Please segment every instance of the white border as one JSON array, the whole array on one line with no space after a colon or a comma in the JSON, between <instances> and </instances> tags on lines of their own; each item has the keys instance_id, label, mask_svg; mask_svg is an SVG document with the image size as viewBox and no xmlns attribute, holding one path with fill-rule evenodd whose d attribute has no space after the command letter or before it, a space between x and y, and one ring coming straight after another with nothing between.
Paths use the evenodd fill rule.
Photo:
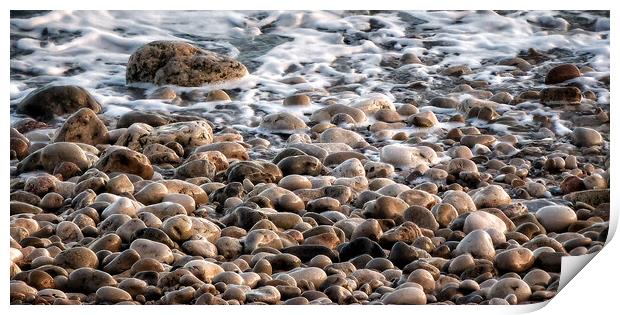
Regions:
<instances>
[{"instance_id":1,"label":"white border","mask_svg":"<svg viewBox=\"0 0 620 315\"><path fill-rule=\"evenodd\" d=\"M169 10L192 9L212 10L255 9L267 10L360 9L411 9L418 10L505 9L542 10L546 9L611 10L611 50L612 54L611 73L617 73L615 58L618 54L618 38L616 24L619 17L618 2L610 0L604 1L597 0L581 1L572 0L554 1L535 0L505 1L456 0L424 1L374 1L362 0L350 1L322 0L304 1L284 0L190 1L186 0L135 2L116 0L99 1L37 0L4 0L1 5L4 30L1 34L4 46L3 53L2 72L6 81L1 93L6 105L4 115L0 115L0 124L6 128L10 125L8 105L9 95L9 33L9 9L109 9L130 10L164 9ZM555 298L536 313L543 314L576 314L611 313L618 309L619 297L620 273L618 269L620 248L619 241L613 240L581 270ZM522 313L534 311L544 305L502 307L482 306L327 306L312 307L246 306L201 307L197 306L142 306L114 307L113 312L128 313L144 312L159 313L181 312L187 314L198 312L237 314L245 314L266 312L275 314L290 313L310 314L318 311L348 313L376 312L434 314L483 314ZM110 306L67 307L61 306L48 307L34 306L9 306L8 272L6 268L1 277L2 289L0 296L8 314L31 314L40 311L50 315L89 311L92 315L110 313ZM0 204L5 205L3 213L8 214L9 193L8 154L0 154L3 178L0 182ZM612 226L610 237L615 231L620 194L614 192L619 170L612 168ZM9 148L8 129L0 140L5 151ZM617 160L616 143L611 146L612 161ZM8 236L8 219L2 225L2 235ZM611 128L611 139L618 139L618 128ZM611 103L613 108L618 98L615 93L611 93ZM8 251L0 251L4 261L8 262ZM611 113L612 127L616 125L614 116L615 108ZM614 78L611 90L616 91L618 85Z\"/></svg>"}]
</instances>

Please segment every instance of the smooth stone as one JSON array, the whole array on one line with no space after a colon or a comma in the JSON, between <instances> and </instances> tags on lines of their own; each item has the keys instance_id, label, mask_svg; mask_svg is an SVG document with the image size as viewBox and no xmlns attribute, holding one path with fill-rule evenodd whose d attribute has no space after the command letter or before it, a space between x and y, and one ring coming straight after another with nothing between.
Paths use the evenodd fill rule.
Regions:
<instances>
[{"instance_id":1,"label":"smooth stone","mask_svg":"<svg viewBox=\"0 0 620 315\"><path fill-rule=\"evenodd\" d=\"M280 170L284 176L293 175L293 174L315 176L319 175L324 172L323 166L319 159L315 157L307 155L303 155L299 156L290 156L283 159L279 161L277 165Z\"/></svg>"},{"instance_id":2,"label":"smooth stone","mask_svg":"<svg viewBox=\"0 0 620 315\"><path fill-rule=\"evenodd\" d=\"M82 240L84 236L80 228L75 223L68 221L62 221L57 225L56 230L56 234L62 241L67 242L77 241Z\"/></svg>"},{"instance_id":3,"label":"smooth stone","mask_svg":"<svg viewBox=\"0 0 620 315\"><path fill-rule=\"evenodd\" d=\"M304 105L309 105L311 104L311 100L309 96L302 94L297 94L286 97L283 101L283 105L285 106Z\"/></svg>"},{"instance_id":4,"label":"smooth stone","mask_svg":"<svg viewBox=\"0 0 620 315\"><path fill-rule=\"evenodd\" d=\"M450 225L458 216L458 212L455 207L449 204L445 203L434 205L431 211L440 227L446 227Z\"/></svg>"},{"instance_id":5,"label":"smooth stone","mask_svg":"<svg viewBox=\"0 0 620 315\"><path fill-rule=\"evenodd\" d=\"M438 96L440 97L436 97L432 98L429 102L429 105L432 106L442 108L455 108L459 105L458 100L457 100L451 97L446 97Z\"/></svg>"},{"instance_id":6,"label":"smooth stone","mask_svg":"<svg viewBox=\"0 0 620 315\"><path fill-rule=\"evenodd\" d=\"M97 239L89 244L89 249L96 253L101 250L107 250L111 252L116 252L120 251L122 244L122 239L116 234L111 233L103 236Z\"/></svg>"},{"instance_id":7,"label":"smooth stone","mask_svg":"<svg viewBox=\"0 0 620 315\"><path fill-rule=\"evenodd\" d=\"M290 276L298 283L303 280L313 283L315 288L319 288L327 278L327 274L321 268L313 267L308 267L306 268L297 268L287 273Z\"/></svg>"},{"instance_id":8,"label":"smooth stone","mask_svg":"<svg viewBox=\"0 0 620 315\"><path fill-rule=\"evenodd\" d=\"M383 304L409 305L423 305L427 303L426 295L423 290L415 287L406 287L394 291L386 295L382 300Z\"/></svg>"},{"instance_id":9,"label":"smooth stone","mask_svg":"<svg viewBox=\"0 0 620 315\"><path fill-rule=\"evenodd\" d=\"M281 211L289 212L298 213L304 209L304 204L303 200L293 193L283 188L279 187L271 187L261 192L258 196L267 198L271 203L276 210Z\"/></svg>"},{"instance_id":10,"label":"smooth stone","mask_svg":"<svg viewBox=\"0 0 620 315\"><path fill-rule=\"evenodd\" d=\"M380 158L381 162L387 163L402 169L414 168L420 165L428 166L439 162L436 152L430 148L425 146L411 147L399 144L391 144L383 147L380 152Z\"/></svg>"},{"instance_id":11,"label":"smooth stone","mask_svg":"<svg viewBox=\"0 0 620 315\"><path fill-rule=\"evenodd\" d=\"M340 260L345 261L354 258L363 254L367 254L373 257L379 257L384 258L387 256L379 244L365 237L361 237L347 243L340 248L339 252Z\"/></svg>"},{"instance_id":12,"label":"smooth stone","mask_svg":"<svg viewBox=\"0 0 620 315\"><path fill-rule=\"evenodd\" d=\"M420 206L429 209L435 205L439 199L432 193L419 189L410 189L406 185L407 189L397 194L397 197L403 200L411 206ZM382 193L382 189L377 192Z\"/></svg>"},{"instance_id":13,"label":"smooth stone","mask_svg":"<svg viewBox=\"0 0 620 315\"><path fill-rule=\"evenodd\" d=\"M453 158L448 164L448 168L447 170L449 174L456 175L460 174L462 172L478 172L478 168L474 162L468 159L462 158Z\"/></svg>"},{"instance_id":14,"label":"smooth stone","mask_svg":"<svg viewBox=\"0 0 620 315\"><path fill-rule=\"evenodd\" d=\"M489 185L477 191L472 197L474 203L478 209L487 208L498 208L505 205L509 205L512 201L510 197L501 186L495 185Z\"/></svg>"},{"instance_id":15,"label":"smooth stone","mask_svg":"<svg viewBox=\"0 0 620 315\"><path fill-rule=\"evenodd\" d=\"M528 284L521 279L513 278L503 278L496 282L489 290L489 298L505 298L512 294L516 295L517 303L521 303L529 300L530 295L531 296L532 292Z\"/></svg>"},{"instance_id":16,"label":"smooth stone","mask_svg":"<svg viewBox=\"0 0 620 315\"><path fill-rule=\"evenodd\" d=\"M535 214L535 215L538 220L545 228L549 232L562 232L566 230L569 225L577 221L577 216L574 210L568 207L564 206L556 205L558 206L546 206L539 209Z\"/></svg>"},{"instance_id":17,"label":"smooth stone","mask_svg":"<svg viewBox=\"0 0 620 315\"><path fill-rule=\"evenodd\" d=\"M220 266L212 262L204 260L192 260L183 265L183 268L190 270L196 277L203 281L208 281L206 282L212 281L213 278L219 274L223 273L224 269Z\"/></svg>"},{"instance_id":18,"label":"smooth stone","mask_svg":"<svg viewBox=\"0 0 620 315\"><path fill-rule=\"evenodd\" d=\"M337 166L332 170L330 175L335 177L340 178L344 177L349 178L360 176L365 176L366 174L364 167L358 158L352 158L343 162Z\"/></svg>"},{"instance_id":19,"label":"smooth stone","mask_svg":"<svg viewBox=\"0 0 620 315\"><path fill-rule=\"evenodd\" d=\"M125 133L120 136L116 142L117 146L124 146L132 150L141 151L145 147L151 144L160 144L164 145L176 142L183 148L189 148L210 145L213 141L213 132L211 126L207 120L193 120L191 121L183 121L154 127L141 123L135 123L129 127ZM210 150L203 148L201 150L197 150L193 153L197 153ZM228 142L221 142L216 145L222 146ZM182 152L174 153L183 155ZM222 153L226 152L222 149Z\"/></svg>"},{"instance_id":20,"label":"smooth stone","mask_svg":"<svg viewBox=\"0 0 620 315\"><path fill-rule=\"evenodd\" d=\"M444 193L442 199L442 203L448 204L454 207L457 211L459 215L461 214L476 211L477 207L473 200L471 196L466 193L462 191L455 190L451 190Z\"/></svg>"},{"instance_id":21,"label":"smooth stone","mask_svg":"<svg viewBox=\"0 0 620 315\"><path fill-rule=\"evenodd\" d=\"M244 282L243 278L237 273L232 271L228 271L217 274L213 277L212 282L214 284L219 283L223 283L235 285L242 285Z\"/></svg>"},{"instance_id":22,"label":"smooth stone","mask_svg":"<svg viewBox=\"0 0 620 315\"><path fill-rule=\"evenodd\" d=\"M439 228L439 223L435 219L433 213L429 210L423 207L414 205L405 210L403 217L406 220L415 223L418 227L427 229L435 231Z\"/></svg>"},{"instance_id":23,"label":"smooth stone","mask_svg":"<svg viewBox=\"0 0 620 315\"><path fill-rule=\"evenodd\" d=\"M105 219L109 217L114 214L123 214L127 215L131 217L135 217L137 213L137 209L140 205L138 203L126 197L120 197L103 210L101 214L101 219Z\"/></svg>"},{"instance_id":24,"label":"smooth stone","mask_svg":"<svg viewBox=\"0 0 620 315\"><path fill-rule=\"evenodd\" d=\"M110 179L106 185L106 190L110 193L117 195L128 194L132 194L133 196L134 191L134 187L128 176L124 174L120 174Z\"/></svg>"},{"instance_id":25,"label":"smooth stone","mask_svg":"<svg viewBox=\"0 0 620 315\"><path fill-rule=\"evenodd\" d=\"M95 167L100 170L107 173L116 172L134 174L139 176L144 179L151 179L154 173L154 171L147 157L140 153L124 147L116 146L111 146L103 152L101 157L96 163Z\"/></svg>"},{"instance_id":26,"label":"smooth stone","mask_svg":"<svg viewBox=\"0 0 620 315\"><path fill-rule=\"evenodd\" d=\"M212 90L214 91L210 91L206 96L206 101L230 101L231 99L230 97L225 91L221 90Z\"/></svg>"},{"instance_id":27,"label":"smooth stone","mask_svg":"<svg viewBox=\"0 0 620 315\"><path fill-rule=\"evenodd\" d=\"M307 127L304 121L298 117L290 113L284 112L270 114L262 118L259 127L263 128L267 130L278 131L282 132L289 131L293 132L293 131L306 129Z\"/></svg>"},{"instance_id":28,"label":"smooth stone","mask_svg":"<svg viewBox=\"0 0 620 315\"><path fill-rule=\"evenodd\" d=\"M535 258L532 251L526 248L511 248L513 249L508 249L497 254L495 258L495 263L498 269L509 272L513 272L520 273L525 271L529 269L535 262Z\"/></svg>"},{"instance_id":29,"label":"smooth stone","mask_svg":"<svg viewBox=\"0 0 620 315\"><path fill-rule=\"evenodd\" d=\"M417 114L412 115L407 119L408 123L414 126L422 128L427 128L432 127L438 124L439 123L437 118L433 112L429 111L425 111Z\"/></svg>"},{"instance_id":30,"label":"smooth stone","mask_svg":"<svg viewBox=\"0 0 620 315\"><path fill-rule=\"evenodd\" d=\"M353 101L350 105L351 107L360 109L368 114L372 114L382 109L396 110L393 104L385 95L375 94L368 97L361 98Z\"/></svg>"},{"instance_id":31,"label":"smooth stone","mask_svg":"<svg viewBox=\"0 0 620 315\"><path fill-rule=\"evenodd\" d=\"M104 266L103 271L104 271L113 275L121 273L130 269L133 265L135 263L140 260L140 256L135 250L131 249L127 249L117 256Z\"/></svg>"},{"instance_id":32,"label":"smooth stone","mask_svg":"<svg viewBox=\"0 0 620 315\"><path fill-rule=\"evenodd\" d=\"M17 170L20 172L25 172L39 169L43 169L50 173L54 172L57 166L63 162L72 163L76 165L80 170L84 170L92 166L93 162L92 155L88 155L79 144L67 142L59 142L55 143L49 144L43 148L32 153L17 164Z\"/></svg>"},{"instance_id":33,"label":"smooth stone","mask_svg":"<svg viewBox=\"0 0 620 315\"><path fill-rule=\"evenodd\" d=\"M493 244L492 238L486 231L482 230L474 230L465 236L459 243L456 248L453 252L453 256L457 256L466 253L472 254L471 255L476 258L481 258L491 260L495 257L495 250Z\"/></svg>"},{"instance_id":34,"label":"smooth stone","mask_svg":"<svg viewBox=\"0 0 620 315\"><path fill-rule=\"evenodd\" d=\"M490 229L494 229L504 234L507 230L506 224L498 217L492 214L482 211L474 211L468 215L466 219L463 227L463 231L467 234L475 230L481 229L483 230Z\"/></svg>"},{"instance_id":35,"label":"smooth stone","mask_svg":"<svg viewBox=\"0 0 620 315\"><path fill-rule=\"evenodd\" d=\"M407 281L416 283L422 286L424 292L430 294L435 290L435 280L432 274L428 271L424 269L416 269L407 277Z\"/></svg>"},{"instance_id":36,"label":"smooth stone","mask_svg":"<svg viewBox=\"0 0 620 315\"><path fill-rule=\"evenodd\" d=\"M604 141L600 133L593 129L585 127L576 127L572 133L573 142L576 146L581 147L589 147L597 145L601 145Z\"/></svg>"},{"instance_id":37,"label":"smooth stone","mask_svg":"<svg viewBox=\"0 0 620 315\"><path fill-rule=\"evenodd\" d=\"M205 240L190 240L183 242L181 247L185 252L191 255L209 258L214 258L218 255L217 247L209 241Z\"/></svg>"},{"instance_id":38,"label":"smooth stone","mask_svg":"<svg viewBox=\"0 0 620 315\"><path fill-rule=\"evenodd\" d=\"M568 80L581 76L581 72L575 65L571 64L565 64L554 67L547 74L545 80L545 84L552 84L561 83Z\"/></svg>"},{"instance_id":39,"label":"smooth stone","mask_svg":"<svg viewBox=\"0 0 620 315\"><path fill-rule=\"evenodd\" d=\"M596 189L594 190L588 190L575 192L565 195L564 195L563 199L572 202L582 202L591 206L596 207L602 204L610 202L610 189Z\"/></svg>"},{"instance_id":40,"label":"smooth stone","mask_svg":"<svg viewBox=\"0 0 620 315\"><path fill-rule=\"evenodd\" d=\"M465 65L458 65L454 66L450 66L446 68L441 72L443 75L459 77L463 75L466 75L474 73L473 72L469 66Z\"/></svg>"},{"instance_id":41,"label":"smooth stone","mask_svg":"<svg viewBox=\"0 0 620 315\"><path fill-rule=\"evenodd\" d=\"M322 132L319 139L321 143L343 143L348 145L354 148L359 147L365 146L367 144L363 136L353 131L344 129L337 127L333 127L335 128L330 128Z\"/></svg>"},{"instance_id":42,"label":"smooth stone","mask_svg":"<svg viewBox=\"0 0 620 315\"><path fill-rule=\"evenodd\" d=\"M403 215L404 211L410 206L401 199L394 197L386 196L382 196L366 203L363 208L363 213L366 217L380 219L393 219Z\"/></svg>"},{"instance_id":43,"label":"smooth stone","mask_svg":"<svg viewBox=\"0 0 620 315\"><path fill-rule=\"evenodd\" d=\"M292 174L284 177L278 182L279 186L290 191L294 191L298 189L312 189L312 184L309 179L304 176L296 174Z\"/></svg>"},{"instance_id":44,"label":"smooth stone","mask_svg":"<svg viewBox=\"0 0 620 315\"><path fill-rule=\"evenodd\" d=\"M174 260L173 254L169 247L161 243L153 241L146 239L136 239L131 243L130 248L138 252L141 258L152 258L158 261L169 264Z\"/></svg>"},{"instance_id":45,"label":"smooth stone","mask_svg":"<svg viewBox=\"0 0 620 315\"><path fill-rule=\"evenodd\" d=\"M351 241L361 237L366 237L370 239L375 241L379 239L383 233L382 228L378 220L374 219L366 219L366 220L357 225L352 232L350 236Z\"/></svg>"},{"instance_id":46,"label":"smooth stone","mask_svg":"<svg viewBox=\"0 0 620 315\"><path fill-rule=\"evenodd\" d=\"M126 301L132 301L131 295L127 292L119 288L109 286L105 286L98 289L95 294L95 300L97 303L108 304L114 304Z\"/></svg>"},{"instance_id":47,"label":"smooth stone","mask_svg":"<svg viewBox=\"0 0 620 315\"><path fill-rule=\"evenodd\" d=\"M82 108L88 108L92 110L96 113L100 112L102 107L88 91L82 87L71 85L63 86L46 86L35 90L27 95L18 105L18 111L41 121L50 121L56 116L61 116L69 113L73 113Z\"/></svg>"},{"instance_id":48,"label":"smooth stone","mask_svg":"<svg viewBox=\"0 0 620 315\"><path fill-rule=\"evenodd\" d=\"M533 269L527 273L523 278L523 282L524 281L531 287L536 285L540 285L547 286L551 280L551 276L546 271L539 269Z\"/></svg>"},{"instance_id":49,"label":"smooth stone","mask_svg":"<svg viewBox=\"0 0 620 315\"><path fill-rule=\"evenodd\" d=\"M215 243L218 254L222 255L228 259L236 258L243 250L243 246L237 238L230 237L226 236L221 236Z\"/></svg>"},{"instance_id":50,"label":"smooth stone","mask_svg":"<svg viewBox=\"0 0 620 315\"><path fill-rule=\"evenodd\" d=\"M117 281L112 276L105 272L87 267L83 267L73 271L69 274L67 283L66 283L68 292L94 293L100 288L106 286L117 286Z\"/></svg>"},{"instance_id":51,"label":"smooth stone","mask_svg":"<svg viewBox=\"0 0 620 315\"><path fill-rule=\"evenodd\" d=\"M358 124L367 120L367 116L361 109L345 105L339 104L333 104L326 107L320 109L312 113L310 120L314 122L329 121L331 117L341 113L351 116Z\"/></svg>"},{"instance_id":52,"label":"smooth stone","mask_svg":"<svg viewBox=\"0 0 620 315\"><path fill-rule=\"evenodd\" d=\"M428 256L428 253L407 244L403 241L397 241L392 247L389 252L388 259L396 266L401 269L408 265L410 262L415 261L424 256Z\"/></svg>"},{"instance_id":53,"label":"smooth stone","mask_svg":"<svg viewBox=\"0 0 620 315\"><path fill-rule=\"evenodd\" d=\"M459 275L463 272L476 266L476 264L474 259L472 255L468 253L464 253L459 255L450 261L448 268L449 273Z\"/></svg>"},{"instance_id":54,"label":"smooth stone","mask_svg":"<svg viewBox=\"0 0 620 315\"><path fill-rule=\"evenodd\" d=\"M246 302L251 303L256 302L260 302L268 304L276 304L280 300L281 296L280 292L274 287L268 285L248 291L245 296Z\"/></svg>"}]
</instances>

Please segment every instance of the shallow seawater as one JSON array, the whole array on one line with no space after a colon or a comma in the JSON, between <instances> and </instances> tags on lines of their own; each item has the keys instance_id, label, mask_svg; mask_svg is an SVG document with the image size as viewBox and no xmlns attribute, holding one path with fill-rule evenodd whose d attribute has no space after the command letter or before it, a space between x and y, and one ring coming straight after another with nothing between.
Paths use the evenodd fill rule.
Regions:
<instances>
[{"instance_id":1,"label":"shallow seawater","mask_svg":"<svg viewBox=\"0 0 620 315\"><path fill-rule=\"evenodd\" d=\"M59 11L26 12L14 11L11 20L11 120L19 117L14 111L15 105L31 91L47 84L76 84L87 88L102 104L106 115L116 117L129 110L159 110L197 115L217 114L216 104L209 104L199 101L175 105L155 100L145 100L146 92L154 88L147 85L125 86L125 67L130 54L143 44L155 40L181 40L190 41L201 47L237 58L247 66L251 75L239 81L222 86L206 86L198 89L204 91L225 87L234 98L233 106L254 105L234 113L217 115L224 122L233 117L241 124L252 124L251 118L283 110L282 99L297 92L308 92L318 106L329 99L345 104L358 97L380 93L397 104L414 101L423 106L434 96L447 94L456 84L441 74L441 69L454 65L469 65L475 73L462 77L467 80L485 80L489 91L515 91L539 87L532 76L543 75L553 65L567 62L590 65L594 71L587 73L583 80L609 75L609 15L602 11L580 12L557 11L414 11L408 12L386 11L299 12L285 11L244 12L221 11ZM499 60L526 54L531 47L550 56L523 77L508 75L514 67L497 65ZM417 54L425 64L399 66L398 56L408 51ZM598 104L609 104L608 91L592 85L592 90L598 93ZM298 76L305 78L309 83L292 85L281 83L282 79ZM410 89L412 82L424 82L425 88ZM308 115L317 108L312 107L301 113Z\"/></svg>"},{"instance_id":2,"label":"shallow seawater","mask_svg":"<svg viewBox=\"0 0 620 315\"><path fill-rule=\"evenodd\" d=\"M378 138L368 131L377 120L371 115L354 129L377 147L396 142L388 137L400 131L430 143L441 141L443 134L454 127L475 126L483 133L517 136L521 146L537 143L546 137L535 133L540 125L536 119L543 117L558 143L567 142L579 111L550 110L533 99L515 105L495 104L502 118L492 123L469 118L465 124L448 121L456 114L466 115L469 107L445 108L430 106L430 100L437 96L450 97L463 104L474 103L499 92L508 92L514 97L525 91L538 91L544 88L544 76L554 66L569 62L592 70L569 83L595 95L596 100L585 100L588 110L595 108L609 109L609 88L598 79L609 77L609 13L603 11L230 11L13 11L11 18L11 69L10 102L12 123L25 117L15 111L18 103L33 90L46 85L74 84L86 88L103 105L103 115L112 129L120 116L132 110L159 112L204 117L214 124L216 132L232 126L246 138L258 137L269 140L272 145L264 154L269 159L282 148L288 135L271 133L258 127L262 117L271 113L289 112L309 122L311 114L329 104L350 105L367 98L384 98L398 107L404 104L414 104L422 111L433 111L441 123L433 128L404 127L394 129ZM240 80L201 87L172 87L180 98L174 101L148 97L159 87L149 83L125 84L126 65L130 55L143 45L154 40L186 40L200 47L238 59L247 67L249 74ZM299 93L309 95L313 103L308 106L283 106L285 97ZM502 65L500 61L517 57L533 61L529 70L521 72L516 66ZM215 89L224 89L233 101L207 101L205 95ZM443 72L448 66L469 66L473 72L459 77L449 76ZM406 53L412 53L421 58L422 64L402 64L399 59ZM50 137L62 121L56 120L47 131ZM462 83L473 85L474 91L462 90ZM491 93L481 97L477 92Z\"/></svg>"}]
</instances>

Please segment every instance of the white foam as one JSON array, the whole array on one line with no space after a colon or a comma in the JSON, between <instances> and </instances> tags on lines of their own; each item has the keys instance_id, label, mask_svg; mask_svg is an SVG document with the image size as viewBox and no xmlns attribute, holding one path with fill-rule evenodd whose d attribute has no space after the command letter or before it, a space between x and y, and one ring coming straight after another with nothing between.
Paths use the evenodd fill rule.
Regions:
<instances>
[{"instance_id":1,"label":"white foam","mask_svg":"<svg viewBox=\"0 0 620 315\"><path fill-rule=\"evenodd\" d=\"M581 62L596 70L582 79L597 94L599 103L609 104L609 92L595 83L596 79L609 74L609 19L584 12L571 13L594 24L595 32L576 29L565 31L565 13L553 11L518 11L502 15L489 11L437 11L381 12L370 15L319 11L302 12L280 11L55 11L26 19L11 19L11 33L19 36L14 47L30 52L11 59L11 70L28 74L11 78L11 104L15 104L29 92L45 84L76 84L87 88L104 106L106 114L117 115L125 108L174 111L211 110L207 105L197 104L187 107L151 100L140 100L127 91L125 83L125 66L131 53L143 44L155 40L183 40L254 63L253 72L244 79L219 85L208 85L198 88L206 92L216 89L239 89L234 101L247 105L259 105L266 112L289 110L281 105L284 98L295 93L311 91L316 94L325 94L325 90L336 82L353 85L356 96L364 96L378 91L396 101L390 91L395 87L407 87L385 77L392 75L392 70L381 65L385 56L399 57L401 53L412 52L424 59L437 60L427 65L406 65L399 68L399 72L435 85L442 69L447 66L465 64L479 71L465 78L486 81L491 85L512 89L541 88L529 77L499 76L513 68L496 65L499 60L516 56L530 48L544 51L554 48L564 48L585 61ZM302 76L309 82L293 85L280 83L283 78ZM280 38L275 45L262 41L264 35ZM410 16L427 22L412 26L405 16ZM347 104L355 99L335 94L339 103ZM156 87L146 84L131 84L146 89L146 96ZM258 54L253 49L262 43L268 48ZM178 94L197 89L174 87ZM426 107L436 113L448 112L442 109ZM302 109L294 112L301 115L308 112ZM553 58L549 63L562 61Z\"/></svg>"}]
</instances>

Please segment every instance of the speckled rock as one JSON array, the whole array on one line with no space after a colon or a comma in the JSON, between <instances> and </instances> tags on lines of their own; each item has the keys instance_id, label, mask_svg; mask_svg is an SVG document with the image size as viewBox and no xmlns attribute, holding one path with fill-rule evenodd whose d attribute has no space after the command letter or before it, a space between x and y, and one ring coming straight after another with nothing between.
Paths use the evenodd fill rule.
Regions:
<instances>
[{"instance_id":1,"label":"speckled rock","mask_svg":"<svg viewBox=\"0 0 620 315\"><path fill-rule=\"evenodd\" d=\"M130 56L127 66L126 79L128 83L137 82L151 82L159 85L172 84L183 86L200 86L207 83L219 83L243 77L248 73L244 65L231 58L201 49L189 43L177 41L155 41L142 46Z\"/></svg>"}]
</instances>

